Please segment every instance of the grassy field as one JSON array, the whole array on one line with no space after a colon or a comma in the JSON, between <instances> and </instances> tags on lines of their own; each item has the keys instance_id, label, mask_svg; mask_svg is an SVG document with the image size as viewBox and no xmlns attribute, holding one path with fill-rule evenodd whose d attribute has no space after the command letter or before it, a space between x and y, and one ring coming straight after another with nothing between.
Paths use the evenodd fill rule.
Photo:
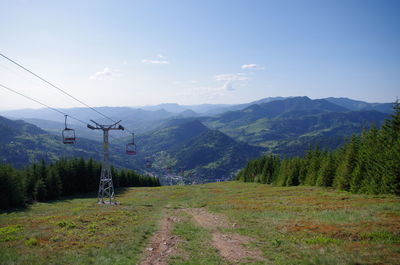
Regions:
<instances>
[{"instance_id":1,"label":"grassy field","mask_svg":"<svg viewBox=\"0 0 400 265\"><path fill-rule=\"evenodd\" d=\"M72 198L46 203L38 203L25 210L0 214L0 264L139 264L146 254L146 248L152 236L158 229L158 225L164 216L173 213L178 216L180 221L175 224L172 233L179 238L178 250L168 258L168 264L236 264L221 257L216 249L210 243L212 239L210 230L196 224L188 213L178 209L203 208L209 212L225 217L231 225L217 229L222 233L236 233L253 239L246 247L260 251L264 261L242 262L248 264L400 264L400 198L392 196L375 196L357 195L314 187L273 187L266 185L251 183L227 182L202 185L184 186L171 186L152 188L132 188L120 192L117 197L121 204L117 206L97 205L94 197Z\"/></svg>"}]
</instances>

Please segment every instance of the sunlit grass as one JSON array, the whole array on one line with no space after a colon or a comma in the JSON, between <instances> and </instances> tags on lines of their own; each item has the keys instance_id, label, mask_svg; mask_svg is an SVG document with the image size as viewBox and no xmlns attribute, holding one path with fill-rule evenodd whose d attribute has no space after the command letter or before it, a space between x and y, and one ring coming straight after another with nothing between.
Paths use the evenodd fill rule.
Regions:
<instances>
[{"instance_id":1,"label":"sunlit grass","mask_svg":"<svg viewBox=\"0 0 400 265\"><path fill-rule=\"evenodd\" d=\"M363 264L367 263L396 264L400 258L400 198L393 196L378 196L356 195L315 187L276 187L253 183L226 182L201 185L127 189L117 195L121 204L116 206L96 205L96 197L67 198L63 200L46 203L38 203L25 210L0 214L0 264L135 264L139 262L151 237L157 229L159 223L166 209L196 208L205 207L208 211L223 214L234 226L222 229L225 233L239 233L253 238L252 247L260 248L267 264ZM176 224L172 232L183 240L179 245L180 252L169 260L172 264L227 264L210 245L210 236L209 232L193 224L189 216L182 214L182 222ZM210 255L204 255L204 248Z\"/></svg>"}]
</instances>

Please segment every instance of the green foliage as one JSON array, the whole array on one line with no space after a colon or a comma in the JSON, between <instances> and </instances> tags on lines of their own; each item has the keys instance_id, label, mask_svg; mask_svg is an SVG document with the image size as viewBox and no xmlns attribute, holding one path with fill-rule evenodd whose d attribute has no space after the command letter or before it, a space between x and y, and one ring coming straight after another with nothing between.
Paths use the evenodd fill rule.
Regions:
<instances>
[{"instance_id":1,"label":"green foliage","mask_svg":"<svg viewBox=\"0 0 400 265\"><path fill-rule=\"evenodd\" d=\"M45 201L46 199L46 195L47 191L45 182L41 178L37 180L34 189L34 198L38 201Z\"/></svg>"},{"instance_id":2,"label":"green foliage","mask_svg":"<svg viewBox=\"0 0 400 265\"><path fill-rule=\"evenodd\" d=\"M397 101L394 105L394 113L390 119L386 120L380 129L373 125L369 130L364 130L360 136L353 135L341 148L335 151L327 152L321 152L318 146L313 149L309 148L305 156L284 159L273 167L273 178L265 177L268 170L264 171L263 168L270 168L270 160L265 157L250 161L237 175L237 179L246 182L253 182L272 183L281 186L286 186L305 185L330 187L332 186L340 190L350 191L354 193L383 194L400 194L400 103Z\"/></svg>"},{"instance_id":3,"label":"green foliage","mask_svg":"<svg viewBox=\"0 0 400 265\"><path fill-rule=\"evenodd\" d=\"M76 227L76 224L70 221L63 220L58 222L57 221L57 226L60 226L58 227L63 228L72 229Z\"/></svg>"},{"instance_id":4,"label":"green foliage","mask_svg":"<svg viewBox=\"0 0 400 265\"><path fill-rule=\"evenodd\" d=\"M0 242L6 242L21 238L20 237L19 234L23 231L22 227L19 225L12 225L10 226L1 227L0 230Z\"/></svg>"},{"instance_id":5,"label":"green foliage","mask_svg":"<svg viewBox=\"0 0 400 265\"><path fill-rule=\"evenodd\" d=\"M335 187L341 190L346 190L346 191L350 190L350 182L355 166L356 168L358 154L359 144L359 140L357 136L353 135L348 143L344 147L341 153L341 157L336 174L334 182Z\"/></svg>"},{"instance_id":6,"label":"green foliage","mask_svg":"<svg viewBox=\"0 0 400 265\"><path fill-rule=\"evenodd\" d=\"M320 236L316 236L312 238L305 239L304 242L308 244L316 244L323 245L333 243L338 243L342 242L340 240L328 237Z\"/></svg>"},{"instance_id":7,"label":"green foliage","mask_svg":"<svg viewBox=\"0 0 400 265\"><path fill-rule=\"evenodd\" d=\"M0 165L0 190L1 188L0 197L0 209L4 209L11 208L19 206L24 203L24 192L23 181L20 174L14 169L9 165Z\"/></svg>"},{"instance_id":8,"label":"green foliage","mask_svg":"<svg viewBox=\"0 0 400 265\"><path fill-rule=\"evenodd\" d=\"M333 153L329 153L324 155L321 161L321 165L317 175L316 185L319 186L326 186L324 187L332 186L333 180L335 176L336 164L336 162Z\"/></svg>"},{"instance_id":9,"label":"green foliage","mask_svg":"<svg viewBox=\"0 0 400 265\"><path fill-rule=\"evenodd\" d=\"M397 233L395 233L387 231L377 231L373 232L365 233L361 234L361 238L364 240L379 242L386 243L396 244L400 244L400 235Z\"/></svg>"},{"instance_id":10,"label":"green foliage","mask_svg":"<svg viewBox=\"0 0 400 265\"><path fill-rule=\"evenodd\" d=\"M63 158L56 162L51 164L46 164L44 160L39 163L35 163L19 171L15 170L11 165L0 164L0 187L2 191L0 194L0 209L7 209L25 206L26 202L39 201L45 201L57 199L61 196L71 195L96 191L98 187L98 183L101 170L101 164L93 159L86 161L82 158L73 158L68 160ZM161 186L158 178L140 175L134 171L123 169L120 170L112 169L114 187L130 187Z\"/></svg>"},{"instance_id":11,"label":"green foliage","mask_svg":"<svg viewBox=\"0 0 400 265\"><path fill-rule=\"evenodd\" d=\"M25 243L26 246L31 247L37 246L39 242L38 241L36 238L30 238L26 240Z\"/></svg>"},{"instance_id":12,"label":"green foliage","mask_svg":"<svg viewBox=\"0 0 400 265\"><path fill-rule=\"evenodd\" d=\"M278 176L278 172L281 162L278 156L270 155L266 155L259 159L253 160L248 162L248 163L244 169L240 171L236 177L236 179L246 182L257 182L269 184L273 182Z\"/></svg>"},{"instance_id":13,"label":"green foliage","mask_svg":"<svg viewBox=\"0 0 400 265\"><path fill-rule=\"evenodd\" d=\"M317 145L313 151L309 151L309 154L306 159L307 168L307 172L305 176L304 183L304 184L309 185L315 185L317 180L318 173L320 169L320 166L322 155L320 151L318 146Z\"/></svg>"}]
</instances>

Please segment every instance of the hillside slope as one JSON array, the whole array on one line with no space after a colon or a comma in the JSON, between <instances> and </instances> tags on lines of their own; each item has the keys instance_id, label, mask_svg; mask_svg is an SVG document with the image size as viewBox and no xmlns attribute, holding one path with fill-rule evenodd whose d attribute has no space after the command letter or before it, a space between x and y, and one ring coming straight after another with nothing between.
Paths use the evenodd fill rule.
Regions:
<instances>
[{"instance_id":1,"label":"hillside slope","mask_svg":"<svg viewBox=\"0 0 400 265\"><path fill-rule=\"evenodd\" d=\"M245 143L238 142L220 132L211 130L197 120L189 119L175 119L159 124L159 128L146 134L139 135L135 140L138 147L138 155L129 157L125 152L125 144L131 140L127 138L116 141L115 137L110 138L110 159L112 164L117 167L128 168L157 175L165 183L174 183L181 181L188 183L196 182L200 183L230 178L233 172L244 166L249 159L257 157L262 154L263 148L250 146ZM4 135L0 143L0 161L11 164L15 167L19 168L42 159L46 161L55 161L62 157L82 157L87 158L91 157L98 160L102 160L102 143L79 137L75 145L64 145L59 131L55 134L50 134L31 124L21 121L15 121L0 117L0 133ZM149 158L153 163L153 168L146 168L146 162ZM165 168L171 168L170 172L166 172ZM97 135L97 139L101 140L101 135Z\"/></svg>"},{"instance_id":2,"label":"hillside slope","mask_svg":"<svg viewBox=\"0 0 400 265\"><path fill-rule=\"evenodd\" d=\"M46 203L38 203L26 210L3 214L0 219L0 251L1 263L5 265L18 264L133 264L191 264L221 265L242 264L398 264L400 257L399 197L381 196L377 197L339 192L317 187L277 187L253 183L224 182L201 185L148 188L130 188L117 193L117 200L122 204L110 207L96 204L96 196L75 198Z\"/></svg>"},{"instance_id":3,"label":"hillside slope","mask_svg":"<svg viewBox=\"0 0 400 265\"><path fill-rule=\"evenodd\" d=\"M212 181L216 179L225 179L230 178L233 172L241 168L249 159L254 158L266 149L252 146L245 143L236 141L221 132L207 128L200 121L191 119L177 119L166 123L160 128L149 133L142 135L138 138L139 150L138 157L144 159L148 157L154 160L154 165L152 171L162 176L166 168L172 168L176 173L180 173L186 183L190 183L195 180L197 182L205 182Z\"/></svg>"},{"instance_id":4,"label":"hillside slope","mask_svg":"<svg viewBox=\"0 0 400 265\"><path fill-rule=\"evenodd\" d=\"M237 140L243 141L253 145L268 147L272 153L282 154L291 156L292 155L302 154L309 144L322 143L323 147L336 148L345 137L349 137L353 133L359 134L363 128L367 128L372 124L380 125L383 120L389 116L388 114L376 111L350 111L343 107L336 105L325 100L312 100L306 97L296 97L257 105L253 105L243 110L239 111L230 112L213 117L203 119L202 122L211 128L217 129Z\"/></svg>"},{"instance_id":5,"label":"hillside slope","mask_svg":"<svg viewBox=\"0 0 400 265\"><path fill-rule=\"evenodd\" d=\"M55 161L62 157L82 157L87 158L91 157L97 160L101 160L102 156L102 144L98 142L82 138L77 138L75 145L66 145L62 143L61 130L57 135L48 133L34 125L19 120L13 121L0 116L0 134L4 136L0 141L0 161L3 163L11 163L15 168L20 168L24 166L43 159L46 161ZM130 163L118 154L124 151L120 145L110 145L111 160L114 165L118 167L128 167Z\"/></svg>"}]
</instances>

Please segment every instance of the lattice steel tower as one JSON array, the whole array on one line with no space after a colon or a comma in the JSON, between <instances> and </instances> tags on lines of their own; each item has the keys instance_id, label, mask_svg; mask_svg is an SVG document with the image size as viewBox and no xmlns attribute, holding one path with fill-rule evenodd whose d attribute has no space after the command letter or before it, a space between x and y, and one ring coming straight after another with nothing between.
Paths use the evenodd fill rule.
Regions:
<instances>
[{"instance_id":1,"label":"lattice steel tower","mask_svg":"<svg viewBox=\"0 0 400 265\"><path fill-rule=\"evenodd\" d=\"M99 186L98 197L98 204L116 204L113 184L112 177L111 169L109 161L108 138L108 134L110 130L124 130L124 126L118 125L121 121L119 121L111 125L101 125L96 122L92 120L91 121L97 126L87 125L88 128L94 130L103 130L103 156L101 173Z\"/></svg>"}]
</instances>

